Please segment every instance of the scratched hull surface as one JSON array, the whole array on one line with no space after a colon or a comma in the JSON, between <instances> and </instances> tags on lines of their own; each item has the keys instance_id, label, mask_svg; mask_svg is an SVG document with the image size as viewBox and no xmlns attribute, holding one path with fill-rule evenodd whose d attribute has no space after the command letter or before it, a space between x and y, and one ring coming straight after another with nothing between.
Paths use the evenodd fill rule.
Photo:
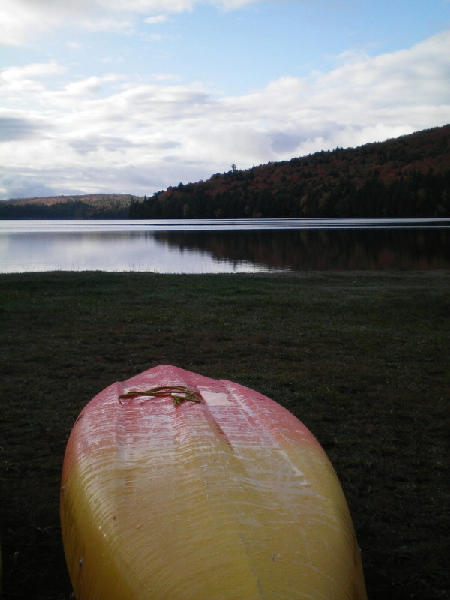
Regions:
<instances>
[{"instance_id":1,"label":"scratched hull surface","mask_svg":"<svg viewBox=\"0 0 450 600\"><path fill-rule=\"evenodd\" d=\"M316 439L293 415L272 400L232 382L212 380L168 365L152 369L127 381L110 386L93 399L82 412L71 433L64 462L61 495L61 518L66 559L77 600L362 600L366 598L360 556L345 498L331 465ZM165 385L180 385L200 393L202 402L185 401L175 407L172 397L119 397L131 391L141 391Z\"/></svg>"}]
</instances>

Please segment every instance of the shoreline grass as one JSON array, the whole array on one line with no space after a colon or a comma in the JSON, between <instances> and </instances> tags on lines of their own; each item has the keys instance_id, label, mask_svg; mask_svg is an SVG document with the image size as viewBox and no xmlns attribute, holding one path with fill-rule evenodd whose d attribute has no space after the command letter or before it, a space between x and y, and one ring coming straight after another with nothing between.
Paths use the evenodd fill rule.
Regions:
<instances>
[{"instance_id":1,"label":"shoreline grass","mask_svg":"<svg viewBox=\"0 0 450 600\"><path fill-rule=\"evenodd\" d=\"M325 272L217 275L165 275L145 273L56 272L0 275L0 400L0 536L3 558L3 599L69 600L71 591L64 560L59 525L59 480L66 441L74 421L83 406L107 385L130 377L159 364L173 364L210 377L230 379L259 391L285 406L310 428L328 453L346 494L361 549L369 600L436 600L448 594L447 563L449 552L449 483L448 450L450 374L449 361L450 272Z\"/></svg>"}]
</instances>

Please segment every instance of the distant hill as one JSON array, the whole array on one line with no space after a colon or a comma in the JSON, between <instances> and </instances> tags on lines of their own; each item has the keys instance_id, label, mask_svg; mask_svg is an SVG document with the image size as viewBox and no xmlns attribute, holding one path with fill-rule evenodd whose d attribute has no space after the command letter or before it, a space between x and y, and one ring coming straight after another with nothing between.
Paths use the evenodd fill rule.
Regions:
<instances>
[{"instance_id":1,"label":"distant hill","mask_svg":"<svg viewBox=\"0 0 450 600\"><path fill-rule=\"evenodd\" d=\"M127 194L89 194L82 195L42 197L13 199L0 202L0 219L128 219L129 208L135 197Z\"/></svg>"},{"instance_id":2,"label":"distant hill","mask_svg":"<svg viewBox=\"0 0 450 600\"><path fill-rule=\"evenodd\" d=\"M371 143L352 149L339 148L281 162L275 162L245 170L238 170L235 166L227 173L214 175L206 181L169 188L139 202L133 201L130 208L130 218L225 218L270 217L450 217L450 124L379 143Z\"/></svg>"}]
</instances>

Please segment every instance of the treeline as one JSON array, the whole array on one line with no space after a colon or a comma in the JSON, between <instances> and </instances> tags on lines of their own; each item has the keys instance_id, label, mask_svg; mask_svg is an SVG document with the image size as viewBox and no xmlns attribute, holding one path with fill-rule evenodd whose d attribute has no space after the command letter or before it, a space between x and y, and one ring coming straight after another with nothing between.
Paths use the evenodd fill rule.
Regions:
<instances>
[{"instance_id":1,"label":"treeline","mask_svg":"<svg viewBox=\"0 0 450 600\"><path fill-rule=\"evenodd\" d=\"M246 170L238 170L234 164L230 171L223 174L217 173L205 182L182 184L157 193L141 202L131 202L129 214L131 218L168 218L320 217L337 218L368 217L450 217L450 124L379 143L372 143L356 148L320 152L287 161L266 164Z\"/></svg>"},{"instance_id":2,"label":"treeline","mask_svg":"<svg viewBox=\"0 0 450 600\"><path fill-rule=\"evenodd\" d=\"M410 218L426 217L437 218L450 217L450 124L379 143L371 143L355 148L318 152L307 156L240 170L234 164L227 173L216 173L206 181L178 185L155 193L152 197L137 198L130 195L106 194L45 198L0 202L0 219L110 219L259 218L263 217L280 218Z\"/></svg>"},{"instance_id":3,"label":"treeline","mask_svg":"<svg viewBox=\"0 0 450 600\"><path fill-rule=\"evenodd\" d=\"M133 219L234 218L260 217L283 218L367 218L450 217L450 170L436 174L431 167L427 173L414 170L391 181L383 181L378 170L374 170L366 180L361 182L348 175L336 176L335 180L324 179L319 185L309 182L308 174L294 184L252 188L252 170L231 174L229 189L214 190L208 183L181 185L174 189L157 193L141 202L132 201L129 210L129 217ZM230 185L238 181L240 185Z\"/></svg>"},{"instance_id":4,"label":"treeline","mask_svg":"<svg viewBox=\"0 0 450 600\"><path fill-rule=\"evenodd\" d=\"M44 220L103 219L126 219L130 216L128 206L97 206L78 200L72 201L59 202L50 205L35 203L18 204L10 202L0 202L0 219L9 220L25 220L40 219Z\"/></svg>"}]
</instances>

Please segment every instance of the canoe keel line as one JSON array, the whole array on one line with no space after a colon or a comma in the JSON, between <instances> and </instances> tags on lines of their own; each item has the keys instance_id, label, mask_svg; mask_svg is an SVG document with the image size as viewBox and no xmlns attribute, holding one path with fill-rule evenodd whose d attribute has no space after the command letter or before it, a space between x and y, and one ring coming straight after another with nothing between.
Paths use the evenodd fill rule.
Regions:
<instances>
[{"instance_id":1,"label":"canoe keel line","mask_svg":"<svg viewBox=\"0 0 450 600\"><path fill-rule=\"evenodd\" d=\"M233 382L207 378L173 366L159 366L121 383L111 385L93 399L79 415L68 441L63 468L60 506L63 540L68 568L77 600L366 600L366 594L360 556L347 504L332 466L316 439L298 419L271 399Z\"/></svg>"}]
</instances>

